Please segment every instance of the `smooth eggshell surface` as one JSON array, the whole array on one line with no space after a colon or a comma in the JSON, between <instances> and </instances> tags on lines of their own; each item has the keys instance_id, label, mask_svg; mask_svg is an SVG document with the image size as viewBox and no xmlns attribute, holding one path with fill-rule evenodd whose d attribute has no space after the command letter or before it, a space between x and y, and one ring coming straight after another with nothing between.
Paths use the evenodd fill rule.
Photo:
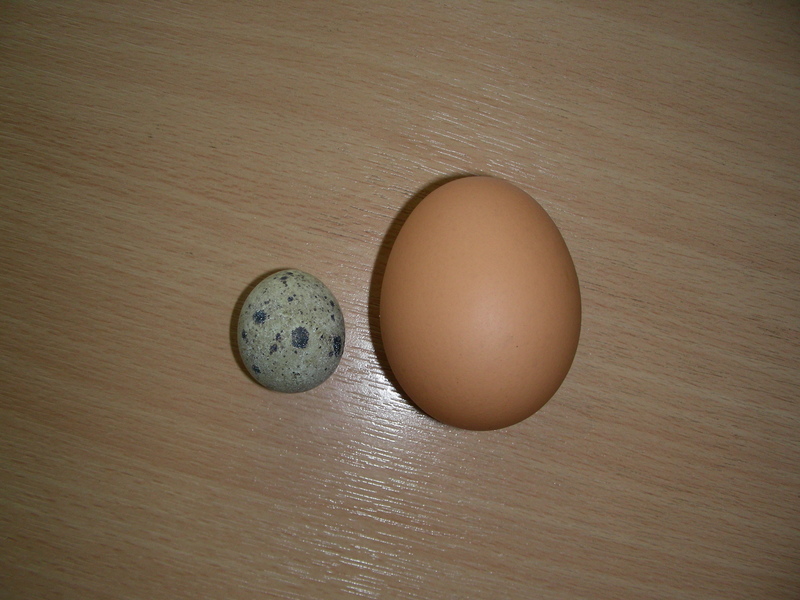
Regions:
<instances>
[{"instance_id":1,"label":"smooth eggshell surface","mask_svg":"<svg viewBox=\"0 0 800 600\"><path fill-rule=\"evenodd\" d=\"M392 248L382 282L380 302L381 337L389 364L400 386L417 406L441 422L468 429L497 429L517 423L534 413L552 397L567 375L577 348L581 322L581 304L578 280L571 256L558 229L544 209L522 190L505 181L489 177L465 177L442 185L422 200L403 225Z\"/></svg>"}]
</instances>

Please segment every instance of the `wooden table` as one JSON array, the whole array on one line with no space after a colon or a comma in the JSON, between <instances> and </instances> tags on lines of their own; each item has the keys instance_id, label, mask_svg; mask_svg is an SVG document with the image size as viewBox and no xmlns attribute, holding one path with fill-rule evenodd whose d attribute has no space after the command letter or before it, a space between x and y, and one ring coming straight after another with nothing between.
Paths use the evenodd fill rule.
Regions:
<instances>
[{"instance_id":1,"label":"wooden table","mask_svg":"<svg viewBox=\"0 0 800 600\"><path fill-rule=\"evenodd\" d=\"M800 597L800 16L795 1L736 2L397 2L7 2L0 11L0 326L0 597L5 598L398 598L787 599ZM584 323L578 355L566 382L544 409L520 425L494 432L470 432L443 426L411 407L392 383L381 348L377 311L382 265L410 204L443 177L482 172L511 180L537 198L557 222L573 254L583 289ZM238 365L232 328L244 294L263 274L285 266L303 269L326 281L342 304L348 328L345 354L337 372L319 388L301 395L272 394L252 381Z\"/></svg>"}]
</instances>

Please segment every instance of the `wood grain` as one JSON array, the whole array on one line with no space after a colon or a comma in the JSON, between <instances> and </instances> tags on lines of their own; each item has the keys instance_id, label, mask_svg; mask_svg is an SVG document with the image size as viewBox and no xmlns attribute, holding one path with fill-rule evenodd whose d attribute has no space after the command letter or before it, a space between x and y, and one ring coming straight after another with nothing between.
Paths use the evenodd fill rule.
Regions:
<instances>
[{"instance_id":1,"label":"wood grain","mask_svg":"<svg viewBox=\"0 0 800 600\"><path fill-rule=\"evenodd\" d=\"M795 2L478 2L379 2L6 3L0 11L0 445L0 597L13 598L785 598L800 597L800 13ZM461 173L488 173L509 179L534 195L553 216L571 248L583 289L584 326L576 363L557 396L534 417L505 431L467 432L442 426L411 407L394 384L382 353L376 315L382 267L403 218L432 184ZM342 304L348 327L347 349L337 373L322 386L302 395L271 394L247 378L237 363L231 328L245 292L265 273L283 267L303 268L326 282Z\"/></svg>"}]
</instances>

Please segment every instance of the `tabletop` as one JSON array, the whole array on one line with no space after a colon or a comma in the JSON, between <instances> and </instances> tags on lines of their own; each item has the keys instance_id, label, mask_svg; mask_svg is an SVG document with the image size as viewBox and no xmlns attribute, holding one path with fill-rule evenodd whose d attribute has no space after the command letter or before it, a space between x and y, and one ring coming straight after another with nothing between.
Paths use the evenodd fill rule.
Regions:
<instances>
[{"instance_id":1,"label":"tabletop","mask_svg":"<svg viewBox=\"0 0 800 600\"><path fill-rule=\"evenodd\" d=\"M8 2L0 10L0 546L0 598L569 598L800 598L800 11L794 1L531 1L201 2ZM533 196L557 223L571 251L581 285L584 324L573 368L552 400L526 421L497 431L472 432L440 424L412 406L395 384L382 349L378 315L381 278L392 243L414 204L440 182L467 173L505 178ZM284 268L302 269L321 279L338 298L348 328L343 357L333 377L307 393L282 395L259 386L239 365L234 328L243 298L265 274Z\"/></svg>"}]
</instances>

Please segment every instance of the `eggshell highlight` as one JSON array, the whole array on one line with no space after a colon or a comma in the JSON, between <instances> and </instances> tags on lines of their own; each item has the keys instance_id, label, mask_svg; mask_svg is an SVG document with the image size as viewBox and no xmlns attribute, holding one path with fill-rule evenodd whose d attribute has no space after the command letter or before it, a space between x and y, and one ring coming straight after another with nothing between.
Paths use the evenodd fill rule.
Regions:
<instances>
[{"instance_id":1,"label":"eggshell highlight","mask_svg":"<svg viewBox=\"0 0 800 600\"><path fill-rule=\"evenodd\" d=\"M489 177L465 177L442 185L421 201L403 225L392 248L383 277L380 301L381 337L389 364L401 388L420 409L444 423L467 429L487 430L510 426L532 415L554 395L570 369L578 344L581 321L580 289L574 265L560 232L545 210L526 193L506 181Z\"/></svg>"}]
</instances>

